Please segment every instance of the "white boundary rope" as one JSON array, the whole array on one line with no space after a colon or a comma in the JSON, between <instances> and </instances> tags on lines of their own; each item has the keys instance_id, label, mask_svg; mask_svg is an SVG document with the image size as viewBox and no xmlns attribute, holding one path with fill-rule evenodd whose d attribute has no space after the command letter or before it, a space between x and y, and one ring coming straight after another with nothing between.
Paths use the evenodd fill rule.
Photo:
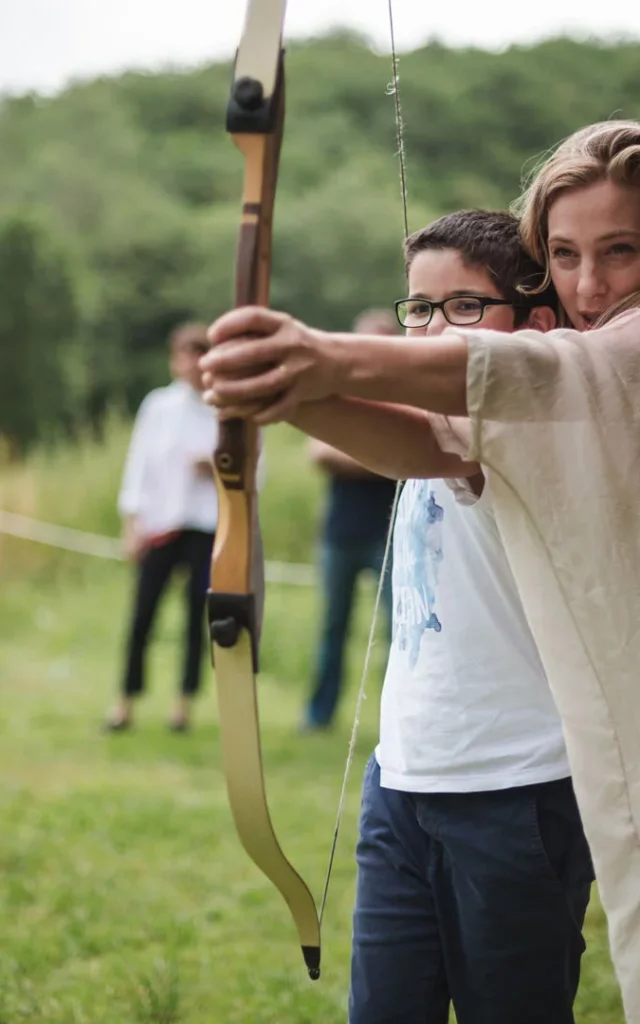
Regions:
<instances>
[{"instance_id":1,"label":"white boundary rope","mask_svg":"<svg viewBox=\"0 0 640 1024\"><path fill-rule=\"evenodd\" d=\"M0 533L63 550L95 557L122 562L126 561L122 545L118 539L48 523L4 510L0 510ZM318 577L315 567L309 564L267 561L265 565L265 577L267 582L272 583L306 587L316 586Z\"/></svg>"}]
</instances>

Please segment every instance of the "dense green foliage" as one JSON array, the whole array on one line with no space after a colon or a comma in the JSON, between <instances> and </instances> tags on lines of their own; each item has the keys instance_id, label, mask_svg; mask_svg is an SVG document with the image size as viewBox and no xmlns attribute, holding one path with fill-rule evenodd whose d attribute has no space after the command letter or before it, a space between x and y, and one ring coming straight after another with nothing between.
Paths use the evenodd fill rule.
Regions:
<instances>
[{"instance_id":1,"label":"dense green foliage","mask_svg":"<svg viewBox=\"0 0 640 1024\"><path fill-rule=\"evenodd\" d=\"M59 428L71 429L88 420L98 426L106 409L116 403L132 411L145 391L164 377L166 329L185 316L211 317L229 305L242 164L223 127L231 66L222 63L188 73L130 74L75 85L50 100L32 94L0 103L0 260L16 263L0 280L0 376L10 375L13 402L0 401L0 432L22 446ZM273 303L324 327L344 327L363 306L390 302L402 287L402 221L390 62L352 36L342 34L288 46L287 117L276 212ZM434 215L461 206L505 206L518 192L524 167L562 137L590 120L640 113L640 63L637 43L604 44L556 39L531 47L514 46L501 53L448 49L435 42L400 59L400 92L405 126L410 228L417 228ZM36 350L53 376L57 399L43 400L32 369Z\"/></svg>"}]
</instances>

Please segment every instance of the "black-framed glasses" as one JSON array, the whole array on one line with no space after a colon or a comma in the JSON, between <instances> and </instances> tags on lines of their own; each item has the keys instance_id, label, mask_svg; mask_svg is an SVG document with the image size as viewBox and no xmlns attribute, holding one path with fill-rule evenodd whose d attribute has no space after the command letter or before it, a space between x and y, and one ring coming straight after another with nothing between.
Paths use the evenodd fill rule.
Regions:
<instances>
[{"instance_id":1,"label":"black-framed glasses","mask_svg":"<svg viewBox=\"0 0 640 1024\"><path fill-rule=\"evenodd\" d=\"M439 301L435 301L418 298L401 299L394 302L396 316L400 324L406 328L420 328L428 326L436 309L441 309L446 320L452 325L467 326L481 321L488 306L511 306L519 309L519 305L508 300L491 297L472 295L458 295Z\"/></svg>"}]
</instances>

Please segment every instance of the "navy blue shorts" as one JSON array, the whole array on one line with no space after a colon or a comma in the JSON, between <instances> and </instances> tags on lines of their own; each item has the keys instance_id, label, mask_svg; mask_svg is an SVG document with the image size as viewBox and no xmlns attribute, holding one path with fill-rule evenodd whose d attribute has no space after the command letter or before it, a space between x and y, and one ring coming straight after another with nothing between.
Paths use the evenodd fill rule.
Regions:
<instances>
[{"instance_id":1,"label":"navy blue shorts","mask_svg":"<svg viewBox=\"0 0 640 1024\"><path fill-rule=\"evenodd\" d=\"M573 1004L578 986L581 956L586 945L581 934L594 873L570 779L491 792L440 794L414 794L381 788L378 763L372 758L365 771L357 857L358 871L353 940L349 1024L447 1024L452 1002L459 1024L573 1024Z\"/></svg>"}]
</instances>

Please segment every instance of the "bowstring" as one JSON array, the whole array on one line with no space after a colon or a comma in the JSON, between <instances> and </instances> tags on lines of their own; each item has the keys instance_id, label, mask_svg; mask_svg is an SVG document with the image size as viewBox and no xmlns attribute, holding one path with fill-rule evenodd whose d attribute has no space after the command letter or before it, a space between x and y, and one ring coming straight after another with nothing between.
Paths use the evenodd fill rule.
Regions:
<instances>
[{"instance_id":1,"label":"bowstring","mask_svg":"<svg viewBox=\"0 0 640 1024\"><path fill-rule=\"evenodd\" d=\"M387 90L387 95L393 95L394 103L397 154L399 170L404 230L404 241L409 234L408 221L408 199L405 146L404 141L404 128L399 85L399 63L395 41L395 32L393 12L393 0L388 0L388 9L392 64L392 81Z\"/></svg>"},{"instance_id":2,"label":"bowstring","mask_svg":"<svg viewBox=\"0 0 640 1024\"><path fill-rule=\"evenodd\" d=\"M381 570L377 586L372 617L361 676L356 699L354 719L351 732L333 836L319 913L319 921L321 926L327 900L329 886L346 799L347 786L353 762L362 706L366 697L366 687L375 640L375 633L385 578L388 571L389 559L392 546L394 524L403 481L398 480L392 504ZM392 80L387 89L387 95L393 95L397 151L404 230L404 239L408 238L408 215L407 182L404 139L404 128L399 87L399 64L396 48L392 0L388 0L388 8L392 66Z\"/></svg>"}]
</instances>

